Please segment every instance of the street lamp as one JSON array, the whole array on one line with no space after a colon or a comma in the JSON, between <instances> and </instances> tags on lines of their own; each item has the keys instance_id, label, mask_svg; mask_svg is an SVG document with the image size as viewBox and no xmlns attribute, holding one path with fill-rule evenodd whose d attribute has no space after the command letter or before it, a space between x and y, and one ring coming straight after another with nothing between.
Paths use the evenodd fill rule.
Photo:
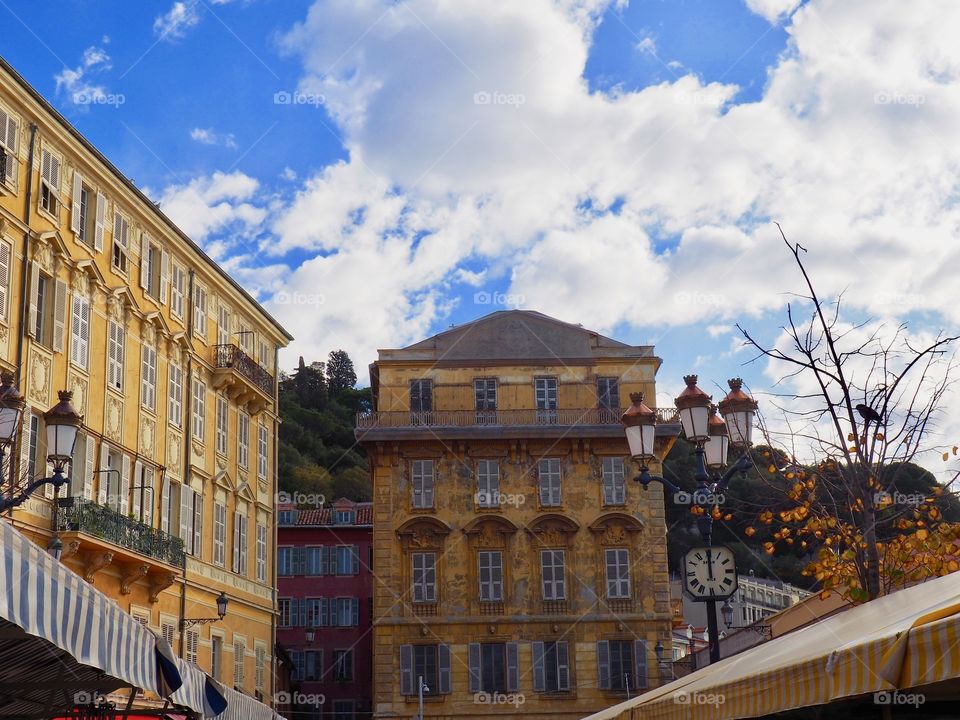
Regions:
<instances>
[{"instance_id":1,"label":"street lamp","mask_svg":"<svg viewBox=\"0 0 960 720\"><path fill-rule=\"evenodd\" d=\"M183 618L180 623L182 630L198 624L207 624L224 620L226 613L229 600L222 590L216 601L218 617L210 618Z\"/></svg>"},{"instance_id":2,"label":"street lamp","mask_svg":"<svg viewBox=\"0 0 960 720\"><path fill-rule=\"evenodd\" d=\"M632 404L624 413L621 419L625 427L625 431L631 455L640 467L641 474L649 478L648 464L654 457L653 450L655 441L656 419L656 413L643 403L643 393L630 393Z\"/></svg>"},{"instance_id":3,"label":"street lamp","mask_svg":"<svg viewBox=\"0 0 960 720\"><path fill-rule=\"evenodd\" d=\"M683 377L687 387L676 399L675 402L686 438L699 447L708 440L708 421L712 398L697 386L698 375L688 375Z\"/></svg>"},{"instance_id":4,"label":"street lamp","mask_svg":"<svg viewBox=\"0 0 960 720\"><path fill-rule=\"evenodd\" d=\"M729 437L726 424L716 412L716 406L711 405L708 421L708 438L704 445L706 456L706 465L712 469L722 468L726 463L729 444Z\"/></svg>"},{"instance_id":5,"label":"street lamp","mask_svg":"<svg viewBox=\"0 0 960 720\"><path fill-rule=\"evenodd\" d=\"M655 653L658 663L662 663L664 655L664 647L659 638L655 646Z\"/></svg>"},{"instance_id":6,"label":"street lamp","mask_svg":"<svg viewBox=\"0 0 960 720\"><path fill-rule=\"evenodd\" d=\"M307 644L312 646L315 640L316 631L313 626L308 626L305 631L305 639Z\"/></svg>"},{"instance_id":7,"label":"street lamp","mask_svg":"<svg viewBox=\"0 0 960 720\"><path fill-rule=\"evenodd\" d=\"M754 417L759 404L742 390L743 381L739 377L728 380L730 391L727 395L719 404L719 409L729 428L731 441L737 446L747 448L752 444L752 433Z\"/></svg>"},{"instance_id":8,"label":"street lamp","mask_svg":"<svg viewBox=\"0 0 960 720\"><path fill-rule=\"evenodd\" d=\"M721 611L725 626L729 629L751 629L762 637L772 638L772 628L768 625L756 622L747 626L737 626L733 625L733 619L734 609L728 599L721 608Z\"/></svg>"},{"instance_id":9,"label":"street lamp","mask_svg":"<svg viewBox=\"0 0 960 720\"><path fill-rule=\"evenodd\" d=\"M13 385L14 375L8 371L4 371L0 377L0 473L2 473L3 465L8 449L14 441L20 425L20 420L25 403L25 398ZM12 497L14 490L14 485L11 481L10 493Z\"/></svg>"}]
</instances>

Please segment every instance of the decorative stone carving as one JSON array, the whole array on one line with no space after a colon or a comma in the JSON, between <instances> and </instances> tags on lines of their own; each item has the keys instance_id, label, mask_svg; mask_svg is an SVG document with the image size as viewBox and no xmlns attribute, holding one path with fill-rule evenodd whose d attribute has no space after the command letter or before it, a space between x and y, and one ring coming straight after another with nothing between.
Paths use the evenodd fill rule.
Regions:
<instances>
[{"instance_id":1,"label":"decorative stone carving","mask_svg":"<svg viewBox=\"0 0 960 720\"><path fill-rule=\"evenodd\" d=\"M121 577L120 586L121 594L130 594L131 590L131 585L147 575L150 567L146 564L134 564L126 567Z\"/></svg>"},{"instance_id":2,"label":"decorative stone carving","mask_svg":"<svg viewBox=\"0 0 960 720\"><path fill-rule=\"evenodd\" d=\"M156 603L161 592L172 585L176 579L175 573L158 573L150 575L149 592L149 602Z\"/></svg>"},{"instance_id":3,"label":"decorative stone carving","mask_svg":"<svg viewBox=\"0 0 960 720\"><path fill-rule=\"evenodd\" d=\"M140 440L139 445L140 453L148 457L154 457L154 453L156 441L156 421L146 416L141 416L140 429Z\"/></svg>"},{"instance_id":4,"label":"decorative stone carving","mask_svg":"<svg viewBox=\"0 0 960 720\"><path fill-rule=\"evenodd\" d=\"M53 249L47 241L43 243L39 243L35 246L34 257L34 261L38 263L48 274L54 274L54 256Z\"/></svg>"},{"instance_id":5,"label":"decorative stone carving","mask_svg":"<svg viewBox=\"0 0 960 720\"><path fill-rule=\"evenodd\" d=\"M37 352L30 352L30 367L28 389L28 396L42 407L49 405L49 394L52 383L52 363L50 358Z\"/></svg>"},{"instance_id":6,"label":"decorative stone carving","mask_svg":"<svg viewBox=\"0 0 960 720\"><path fill-rule=\"evenodd\" d=\"M171 475L179 478L181 474L182 462L182 437L177 433L172 431L168 433L167 450L166 454L167 458L167 472Z\"/></svg>"},{"instance_id":7,"label":"decorative stone carving","mask_svg":"<svg viewBox=\"0 0 960 720\"><path fill-rule=\"evenodd\" d=\"M606 545L622 545L626 543L628 539L627 532L621 524L611 523L606 527L605 531L601 534L600 539L601 544Z\"/></svg>"},{"instance_id":8,"label":"decorative stone carving","mask_svg":"<svg viewBox=\"0 0 960 720\"><path fill-rule=\"evenodd\" d=\"M83 269L74 269L71 275L71 288L72 292L82 295L87 296L90 294L90 284L91 284L89 275Z\"/></svg>"},{"instance_id":9,"label":"decorative stone carving","mask_svg":"<svg viewBox=\"0 0 960 720\"><path fill-rule=\"evenodd\" d=\"M418 548L436 548L442 546L442 536L431 529L426 528L424 529L416 529L411 532L409 538L409 542L410 546Z\"/></svg>"},{"instance_id":10,"label":"decorative stone carving","mask_svg":"<svg viewBox=\"0 0 960 720\"><path fill-rule=\"evenodd\" d=\"M73 539L66 544L63 548L61 557L65 558L78 555L81 547L81 543L78 539Z\"/></svg>"},{"instance_id":11,"label":"decorative stone carving","mask_svg":"<svg viewBox=\"0 0 960 720\"><path fill-rule=\"evenodd\" d=\"M113 553L108 551L88 552L85 558L83 573L83 577L87 582L92 583L96 573L112 563L113 559Z\"/></svg>"},{"instance_id":12,"label":"decorative stone carving","mask_svg":"<svg viewBox=\"0 0 960 720\"><path fill-rule=\"evenodd\" d=\"M122 443L123 408L123 404L121 400L108 393L106 398L105 427L105 434L111 439L119 443Z\"/></svg>"},{"instance_id":13,"label":"decorative stone carving","mask_svg":"<svg viewBox=\"0 0 960 720\"><path fill-rule=\"evenodd\" d=\"M107 298L107 313L109 318L120 323L125 323L125 303L123 298L112 295Z\"/></svg>"},{"instance_id":14,"label":"decorative stone carving","mask_svg":"<svg viewBox=\"0 0 960 720\"><path fill-rule=\"evenodd\" d=\"M81 415L86 415L87 385L87 380L72 372L71 372L68 382L68 386L73 392L73 405Z\"/></svg>"},{"instance_id":15,"label":"decorative stone carving","mask_svg":"<svg viewBox=\"0 0 960 720\"><path fill-rule=\"evenodd\" d=\"M155 347L157 339L157 330L153 323L145 320L142 324L142 341L146 344Z\"/></svg>"}]
</instances>

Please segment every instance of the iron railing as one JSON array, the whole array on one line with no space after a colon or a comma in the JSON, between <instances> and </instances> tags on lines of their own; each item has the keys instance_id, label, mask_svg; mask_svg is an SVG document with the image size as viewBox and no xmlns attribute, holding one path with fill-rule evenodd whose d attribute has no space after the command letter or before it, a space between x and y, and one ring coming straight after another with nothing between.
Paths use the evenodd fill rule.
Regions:
<instances>
[{"instance_id":1,"label":"iron railing","mask_svg":"<svg viewBox=\"0 0 960 720\"><path fill-rule=\"evenodd\" d=\"M596 407L584 409L560 409L548 410L536 409L425 411L410 412L404 411L378 411L359 413L356 420L358 429L414 427L418 426L437 427L527 426L543 426L620 425L623 410ZM679 423L676 409L656 409L658 421L665 423Z\"/></svg>"},{"instance_id":2,"label":"iron railing","mask_svg":"<svg viewBox=\"0 0 960 720\"><path fill-rule=\"evenodd\" d=\"M234 369L270 397L273 397L275 388L274 377L236 345L231 344L215 345L215 366L219 369Z\"/></svg>"},{"instance_id":3,"label":"iron railing","mask_svg":"<svg viewBox=\"0 0 960 720\"><path fill-rule=\"evenodd\" d=\"M184 568L186 556L182 539L146 525L109 508L80 497L70 497L57 500L56 527L60 532L81 532L180 568Z\"/></svg>"}]
</instances>

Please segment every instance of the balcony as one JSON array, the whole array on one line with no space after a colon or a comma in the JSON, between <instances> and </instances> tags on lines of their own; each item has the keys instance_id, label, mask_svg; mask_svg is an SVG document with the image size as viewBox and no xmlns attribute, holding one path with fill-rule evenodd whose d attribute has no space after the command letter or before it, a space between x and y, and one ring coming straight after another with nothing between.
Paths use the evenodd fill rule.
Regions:
<instances>
[{"instance_id":1,"label":"balcony","mask_svg":"<svg viewBox=\"0 0 960 720\"><path fill-rule=\"evenodd\" d=\"M620 420L623 410L594 407L582 409L445 410L423 411L376 411L357 414L356 435L359 440L396 440L421 437L446 438L503 438L558 437L573 435L586 435L592 437L623 437L623 428ZM676 436L680 430L679 419L675 409L656 409L658 417L657 436Z\"/></svg>"},{"instance_id":2,"label":"balcony","mask_svg":"<svg viewBox=\"0 0 960 720\"><path fill-rule=\"evenodd\" d=\"M239 404L246 406L250 414L256 414L273 402L275 390L275 381L273 376L234 344L215 345L214 368L214 388L219 389L226 388L228 396Z\"/></svg>"}]
</instances>

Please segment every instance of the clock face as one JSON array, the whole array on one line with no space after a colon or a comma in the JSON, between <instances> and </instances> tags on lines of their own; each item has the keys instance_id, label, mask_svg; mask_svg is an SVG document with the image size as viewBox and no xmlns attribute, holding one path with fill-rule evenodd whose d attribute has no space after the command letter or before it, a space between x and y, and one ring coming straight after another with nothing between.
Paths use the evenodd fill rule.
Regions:
<instances>
[{"instance_id":1,"label":"clock face","mask_svg":"<svg viewBox=\"0 0 960 720\"><path fill-rule=\"evenodd\" d=\"M694 548L687 553L684 560L684 584L687 591L695 600L721 600L732 596L738 588L738 579L734 554L728 547L721 546Z\"/></svg>"}]
</instances>

